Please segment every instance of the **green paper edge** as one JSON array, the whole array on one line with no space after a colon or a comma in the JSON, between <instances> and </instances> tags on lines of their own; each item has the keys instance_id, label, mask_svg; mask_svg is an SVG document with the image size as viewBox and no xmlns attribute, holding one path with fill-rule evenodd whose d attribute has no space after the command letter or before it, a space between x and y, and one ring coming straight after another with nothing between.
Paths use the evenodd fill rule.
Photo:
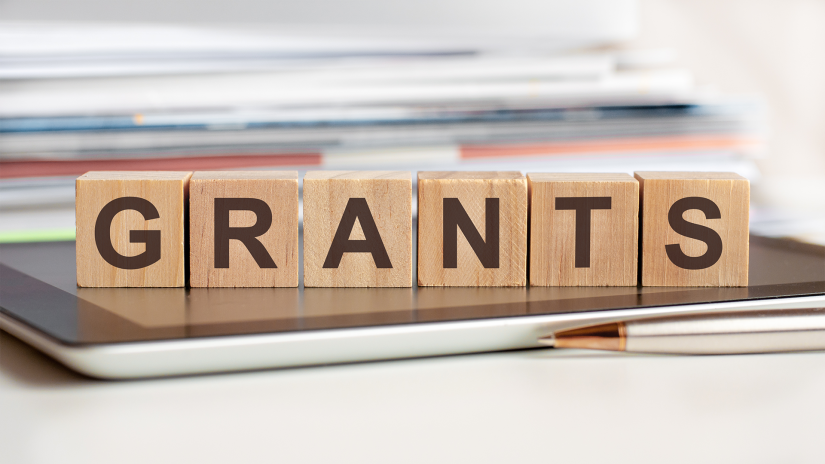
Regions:
<instances>
[{"instance_id":1,"label":"green paper edge","mask_svg":"<svg viewBox=\"0 0 825 464\"><path fill-rule=\"evenodd\" d=\"M74 241L76 237L75 227L69 228L45 229L27 230L0 231L0 243L26 243L39 242L62 241Z\"/></svg>"}]
</instances>

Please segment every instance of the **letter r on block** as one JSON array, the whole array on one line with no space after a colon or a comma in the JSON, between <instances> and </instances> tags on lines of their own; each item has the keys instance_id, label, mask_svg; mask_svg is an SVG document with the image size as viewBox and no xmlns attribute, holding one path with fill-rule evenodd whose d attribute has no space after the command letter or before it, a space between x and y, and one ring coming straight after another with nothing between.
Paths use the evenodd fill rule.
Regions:
<instances>
[{"instance_id":1,"label":"letter r on block","mask_svg":"<svg viewBox=\"0 0 825 464\"><path fill-rule=\"evenodd\" d=\"M190 286L195 287L298 287L298 175L296 171L211 171L195 173L192 178L190 192Z\"/></svg>"},{"instance_id":2,"label":"letter r on block","mask_svg":"<svg viewBox=\"0 0 825 464\"><path fill-rule=\"evenodd\" d=\"M272 214L268 205L262 200L255 198L214 198L214 268L230 268L230 240L238 240L244 245L260 268L277 268L277 266L264 246L257 238L269 231L272 223ZM230 227L230 213L232 211L249 211L255 214L256 220L254 225L246 227Z\"/></svg>"}]
</instances>

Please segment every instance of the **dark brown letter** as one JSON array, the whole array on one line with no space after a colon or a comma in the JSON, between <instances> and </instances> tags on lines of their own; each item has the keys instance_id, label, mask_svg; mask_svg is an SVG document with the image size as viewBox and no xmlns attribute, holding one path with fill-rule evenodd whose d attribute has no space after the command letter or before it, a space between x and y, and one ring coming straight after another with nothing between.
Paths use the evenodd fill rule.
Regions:
<instances>
[{"instance_id":1,"label":"dark brown letter","mask_svg":"<svg viewBox=\"0 0 825 464\"><path fill-rule=\"evenodd\" d=\"M575 247L575 268L590 268L591 234L591 212L595 209L611 209L612 205L611 197L557 197L555 204L556 210L576 210Z\"/></svg>"},{"instance_id":2,"label":"dark brown letter","mask_svg":"<svg viewBox=\"0 0 825 464\"><path fill-rule=\"evenodd\" d=\"M133 210L139 212L146 221L159 218L159 212L153 204L145 199L137 197L122 197L113 200L103 207L98 216L95 225L95 243L102 258L108 263L117 268L131 270L143 268L155 263L161 259L161 232L157 230L131 230L129 237L130 243L145 243L146 247L144 252L132 257L123 256L116 251L111 241L110 230L113 219L119 213L126 210Z\"/></svg>"},{"instance_id":3,"label":"dark brown letter","mask_svg":"<svg viewBox=\"0 0 825 464\"><path fill-rule=\"evenodd\" d=\"M268 205L262 199L248 198L215 198L214 205L214 246L215 268L229 268L229 258L230 254L229 241L233 239L242 242L260 268L278 268L264 246L257 238L268 231L272 222L272 214ZM256 216L256 223L249 227L229 227L229 216L231 210L241 210L253 212Z\"/></svg>"},{"instance_id":4,"label":"dark brown letter","mask_svg":"<svg viewBox=\"0 0 825 464\"><path fill-rule=\"evenodd\" d=\"M499 198L485 198L485 216L486 242L481 237L470 218L461 204L458 198L443 198L443 268L457 268L457 243L458 229L460 229L484 268L499 268L499 249L500 245L499 236L500 221L499 214Z\"/></svg>"},{"instance_id":5,"label":"dark brown letter","mask_svg":"<svg viewBox=\"0 0 825 464\"><path fill-rule=\"evenodd\" d=\"M393 268L368 205L365 198L350 198L348 202L322 268L338 268L344 253L371 253L377 268ZM350 236L357 218L364 234L365 240L349 240Z\"/></svg>"},{"instance_id":6,"label":"dark brown letter","mask_svg":"<svg viewBox=\"0 0 825 464\"><path fill-rule=\"evenodd\" d=\"M696 209L702 211L708 219L721 219L721 213L717 205L709 199L701 197L687 197L676 201L671 207L668 213L669 225L673 230L681 235L701 241L707 244L707 250L703 255L696 257L686 256L678 244L672 244L666 245L666 253L672 263L681 268L691 270L698 270L708 268L715 264L721 257L723 249L721 237L713 230L704 226L686 221L683 217L683 213L689 210Z\"/></svg>"}]
</instances>

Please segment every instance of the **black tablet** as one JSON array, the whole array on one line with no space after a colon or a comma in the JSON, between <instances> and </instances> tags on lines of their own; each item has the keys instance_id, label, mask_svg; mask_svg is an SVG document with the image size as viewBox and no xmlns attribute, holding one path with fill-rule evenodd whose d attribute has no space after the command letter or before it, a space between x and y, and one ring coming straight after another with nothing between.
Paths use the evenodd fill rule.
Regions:
<instances>
[{"instance_id":1,"label":"black tablet","mask_svg":"<svg viewBox=\"0 0 825 464\"><path fill-rule=\"evenodd\" d=\"M633 287L403 288L225 288L214 289L166 288L77 288L74 242L0 244L0 326L75 370L97 377L122 378L171 375L476 352L537 347L537 338L558 327L619 318L678 312L787 305L825 305L825 248L791 241L750 236L750 286L739 288Z\"/></svg>"}]
</instances>

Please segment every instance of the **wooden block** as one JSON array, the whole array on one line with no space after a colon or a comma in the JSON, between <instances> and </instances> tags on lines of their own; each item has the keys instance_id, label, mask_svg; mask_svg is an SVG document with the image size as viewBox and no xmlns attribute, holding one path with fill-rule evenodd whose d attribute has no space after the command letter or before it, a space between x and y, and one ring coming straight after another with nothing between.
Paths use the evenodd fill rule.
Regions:
<instances>
[{"instance_id":1,"label":"wooden block","mask_svg":"<svg viewBox=\"0 0 825 464\"><path fill-rule=\"evenodd\" d=\"M418 172L418 282L420 286L526 286L527 242L527 179L519 172Z\"/></svg>"},{"instance_id":2,"label":"wooden block","mask_svg":"<svg viewBox=\"0 0 825 464\"><path fill-rule=\"evenodd\" d=\"M297 171L216 171L212 172L196 172L190 180L190 287L298 287L298 228L299 196Z\"/></svg>"},{"instance_id":3,"label":"wooden block","mask_svg":"<svg viewBox=\"0 0 825 464\"><path fill-rule=\"evenodd\" d=\"M642 286L717 286L724 287L747 286L749 257L749 181L735 173L715 172L635 172L640 183L642 212L641 219Z\"/></svg>"},{"instance_id":4,"label":"wooden block","mask_svg":"<svg viewBox=\"0 0 825 464\"><path fill-rule=\"evenodd\" d=\"M304 287L412 287L412 212L411 173L402 171L310 171L305 175L303 188L304 212Z\"/></svg>"},{"instance_id":5,"label":"wooden block","mask_svg":"<svg viewBox=\"0 0 825 464\"><path fill-rule=\"evenodd\" d=\"M162 172L158 171L112 172L88 172L76 180L76 227L77 279L79 287L181 287L185 285L185 211L191 172Z\"/></svg>"},{"instance_id":6,"label":"wooden block","mask_svg":"<svg viewBox=\"0 0 825 464\"><path fill-rule=\"evenodd\" d=\"M527 175L530 197L530 286L637 286L639 183L629 174L571 174L531 173Z\"/></svg>"}]
</instances>

